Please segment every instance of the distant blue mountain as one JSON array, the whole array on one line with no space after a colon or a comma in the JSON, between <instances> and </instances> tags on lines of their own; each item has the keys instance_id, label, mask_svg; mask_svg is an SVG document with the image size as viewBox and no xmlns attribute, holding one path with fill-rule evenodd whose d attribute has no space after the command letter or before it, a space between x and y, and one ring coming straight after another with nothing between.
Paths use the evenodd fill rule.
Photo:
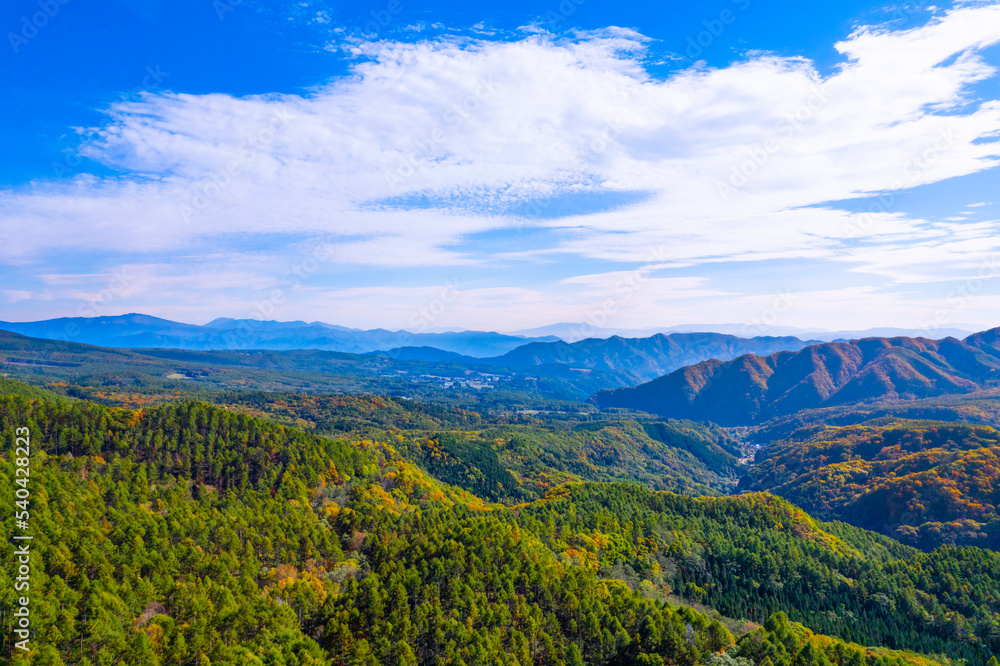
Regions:
<instances>
[{"instance_id":1,"label":"distant blue mountain","mask_svg":"<svg viewBox=\"0 0 1000 666\"><path fill-rule=\"evenodd\" d=\"M528 343L489 361L497 365L516 367L558 364L594 370L607 370L623 373L638 382L647 381L683 367L711 359L728 360L749 353L765 355L781 351L796 351L815 343L788 336L742 338L726 334L707 332L688 332L684 333L658 334L641 338L626 338L618 336L586 339L571 343L563 342L536 342Z\"/></svg>"},{"instance_id":2,"label":"distant blue mountain","mask_svg":"<svg viewBox=\"0 0 1000 666\"><path fill-rule=\"evenodd\" d=\"M415 360L433 362L480 363L491 360L486 358L479 358L427 346L418 347L408 346L388 350L371 352L372 355L386 356L396 360L405 361Z\"/></svg>"},{"instance_id":3,"label":"distant blue mountain","mask_svg":"<svg viewBox=\"0 0 1000 666\"><path fill-rule=\"evenodd\" d=\"M361 330L318 322L282 322L219 318L203 326L181 323L141 314L86 318L64 318L35 322L0 322L0 329L38 338L69 341L109 347L130 348L170 348L192 350L264 349L269 350L310 349L355 353L362 353L407 346L428 346L442 351L474 357L489 357L501 355L526 343L556 341L554 336L526 337L490 332L469 331L438 333L413 333L383 329Z\"/></svg>"},{"instance_id":4,"label":"distant blue mountain","mask_svg":"<svg viewBox=\"0 0 1000 666\"><path fill-rule=\"evenodd\" d=\"M634 384L645 382L683 367L712 359L726 361L748 353L766 355L781 351L798 351L815 342L787 336L743 338L719 333L674 333L669 335L659 334L642 338L626 338L615 336L606 339L592 338L570 343L561 341L549 342L528 342L504 354L490 358L471 358L429 347L403 347L374 353L401 360L448 361L459 363L475 363L511 368L562 366L587 371L591 370L612 372Z\"/></svg>"},{"instance_id":5,"label":"distant blue mountain","mask_svg":"<svg viewBox=\"0 0 1000 666\"><path fill-rule=\"evenodd\" d=\"M844 330L808 329L785 326L773 326L738 324L689 324L639 329L603 328L587 323L568 323L564 322L535 328L512 331L511 334L527 337L553 336L570 343L586 339L601 338L606 339L617 335L624 338L646 338L661 333L666 335L676 333L719 333L747 338L751 335L765 337L793 337L823 342L852 340L873 337L920 337L937 340L952 337L961 339L980 329L977 325L965 324L930 329L881 327L859 330Z\"/></svg>"}]
</instances>

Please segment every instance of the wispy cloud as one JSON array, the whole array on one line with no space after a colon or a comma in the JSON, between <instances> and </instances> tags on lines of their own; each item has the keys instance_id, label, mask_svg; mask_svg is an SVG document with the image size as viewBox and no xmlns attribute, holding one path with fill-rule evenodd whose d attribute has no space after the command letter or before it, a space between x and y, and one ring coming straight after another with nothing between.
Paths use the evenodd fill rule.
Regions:
<instances>
[{"instance_id":1,"label":"wispy cloud","mask_svg":"<svg viewBox=\"0 0 1000 666\"><path fill-rule=\"evenodd\" d=\"M825 78L807 59L756 55L719 70L697 66L658 80L646 70L646 36L618 27L561 38L542 33L505 41L453 36L413 42L360 41L347 45L354 60L351 75L319 85L306 95L233 96L150 92L108 108L108 123L91 131L85 155L121 172L116 177L78 176L68 183L44 183L0 193L0 261L8 264L43 265L53 251L139 262L146 253L174 253L177 262L202 262L185 254L210 239L323 236L336 245L330 259L339 263L392 267L463 266L492 261L514 262L514 254L492 257L471 251L463 240L493 230L514 235L527 228L559 229L558 241L530 252L557 260L569 256L646 265L650 246L670 248L657 262L692 264L796 258L850 263L893 284L950 279L1000 245L994 227L955 219L933 222L890 211L876 212L864 226L832 202L934 183L994 167L999 163L1000 101L979 98L979 83L997 75L982 53L1000 41L1000 4L969 3L906 32L864 27L835 45L845 62ZM596 196L641 193L631 205L532 216L530 202L582 193ZM400 201L431 200L435 206L398 205ZM586 278L562 285L587 290Z\"/></svg>"}]
</instances>

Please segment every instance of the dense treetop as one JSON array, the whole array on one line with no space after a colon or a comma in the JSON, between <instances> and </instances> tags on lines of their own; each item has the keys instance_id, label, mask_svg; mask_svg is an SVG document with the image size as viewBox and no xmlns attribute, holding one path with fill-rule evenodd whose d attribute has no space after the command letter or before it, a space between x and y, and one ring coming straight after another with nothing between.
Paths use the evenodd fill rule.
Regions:
<instances>
[{"instance_id":1,"label":"dense treetop","mask_svg":"<svg viewBox=\"0 0 1000 666\"><path fill-rule=\"evenodd\" d=\"M145 409L119 409L9 385L0 401L0 488L14 487L14 428L28 426L36 449L32 463L33 599L34 653L14 653L7 633L0 655L30 664L366 664L773 664L925 664L957 659L983 665L1000 646L1000 554L974 548L942 548L928 554L842 523L822 524L775 495L693 498L626 483L573 482L540 489L537 500L523 489L523 473L503 467L518 432L496 437L472 416L423 414L451 427L421 434L390 428L369 438L330 436L207 404L187 400ZM639 426L595 423L578 431L593 434L610 427L635 428L652 442L689 443L707 466L726 441L684 438L698 431L691 425ZM10 565L0 570L0 602L6 623L14 602ZM421 460L411 449L417 441L430 445ZM11 534L13 516L3 513L4 531Z\"/></svg>"}]
</instances>

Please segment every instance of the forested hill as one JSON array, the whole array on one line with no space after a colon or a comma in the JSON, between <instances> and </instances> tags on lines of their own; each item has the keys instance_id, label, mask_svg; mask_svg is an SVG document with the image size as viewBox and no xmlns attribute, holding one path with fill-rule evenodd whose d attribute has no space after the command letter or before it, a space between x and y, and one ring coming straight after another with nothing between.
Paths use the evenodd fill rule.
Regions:
<instances>
[{"instance_id":1,"label":"forested hill","mask_svg":"<svg viewBox=\"0 0 1000 666\"><path fill-rule=\"evenodd\" d=\"M857 404L868 401L918 398L965 392L996 385L1000 378L1000 327L965 339L878 338L814 345L796 352L783 352L765 356L746 355L727 362L714 360L687 367L637 387L602 390L591 398L599 407L637 409L669 417L708 420L725 425L752 425L807 409Z\"/></svg>"},{"instance_id":2,"label":"forested hill","mask_svg":"<svg viewBox=\"0 0 1000 666\"><path fill-rule=\"evenodd\" d=\"M947 662L894 650L914 650L983 664L1000 648L995 619L1000 610L1000 554L972 548L920 552L844 524L819 524L783 500L767 495L696 499L624 484L573 484L550 489L544 498L509 508L441 483L382 443L339 441L192 401L135 411L12 391L0 397L0 488L14 487L14 428L32 430L33 652L12 657L17 664L371 665L690 664L823 664L882 666ZM14 600L9 565L0 569L0 601L5 618ZM4 532L13 532L12 515L3 513ZM8 631L1 654L12 653Z\"/></svg>"},{"instance_id":3,"label":"forested hill","mask_svg":"<svg viewBox=\"0 0 1000 666\"><path fill-rule=\"evenodd\" d=\"M859 426L804 428L787 439L767 445L758 453L756 463L740 481L740 491L769 491L786 498L820 518L842 520L869 529L880 531L907 543L930 550L943 544L970 544L1000 550L1000 432L991 427L952 423L882 419Z\"/></svg>"},{"instance_id":4,"label":"forested hill","mask_svg":"<svg viewBox=\"0 0 1000 666\"><path fill-rule=\"evenodd\" d=\"M625 418L595 419L550 418L542 420L526 414L515 420L483 418L477 413L373 396L321 396L257 392L218 394L214 399L228 409L267 417L332 437L361 438L390 442L403 457L424 467L438 478L467 489L485 498L508 503L540 498L551 485L581 480L604 481L619 480L642 483L652 488L692 494L727 494L733 490L744 467L739 460L743 455L738 442L717 426L679 421L637 421Z\"/></svg>"}]
</instances>

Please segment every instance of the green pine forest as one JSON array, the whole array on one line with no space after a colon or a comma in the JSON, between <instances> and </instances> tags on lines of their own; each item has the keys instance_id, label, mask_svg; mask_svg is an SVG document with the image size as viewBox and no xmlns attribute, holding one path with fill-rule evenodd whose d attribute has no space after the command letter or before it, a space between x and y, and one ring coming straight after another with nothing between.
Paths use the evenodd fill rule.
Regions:
<instances>
[{"instance_id":1,"label":"green pine forest","mask_svg":"<svg viewBox=\"0 0 1000 666\"><path fill-rule=\"evenodd\" d=\"M59 393L0 377L0 491L14 496L16 427L31 430L32 649L28 654L14 649L11 628L15 597L11 548L0 571L0 621L5 627L0 663L46 665L483 665L714 665L737 666L959 664L996 666L1000 647L1000 552L960 542L905 544L877 525L858 527L850 511L829 510L826 523L804 512L789 473L771 487L733 495L747 472L748 449L736 432L708 424L624 416L495 415L374 396L308 396L292 393L236 393L109 400L56 387ZM960 454L963 446L926 436L910 448ZM3 510L4 533L14 534L14 516ZM970 487L961 491L978 502L981 492Z\"/></svg>"}]
</instances>

